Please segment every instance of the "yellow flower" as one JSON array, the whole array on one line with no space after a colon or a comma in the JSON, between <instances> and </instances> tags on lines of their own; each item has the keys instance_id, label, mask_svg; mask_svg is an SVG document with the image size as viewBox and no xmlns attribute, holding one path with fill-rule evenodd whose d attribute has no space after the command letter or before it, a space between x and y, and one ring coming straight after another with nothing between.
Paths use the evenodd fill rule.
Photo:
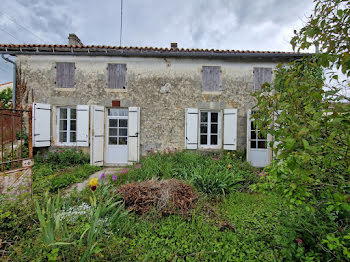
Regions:
<instances>
[{"instance_id":1,"label":"yellow flower","mask_svg":"<svg viewBox=\"0 0 350 262\"><path fill-rule=\"evenodd\" d=\"M231 164L228 164L227 168L230 169L232 168Z\"/></svg>"},{"instance_id":2,"label":"yellow flower","mask_svg":"<svg viewBox=\"0 0 350 262\"><path fill-rule=\"evenodd\" d=\"M233 154L232 157L235 157L237 155Z\"/></svg>"},{"instance_id":3,"label":"yellow flower","mask_svg":"<svg viewBox=\"0 0 350 262\"><path fill-rule=\"evenodd\" d=\"M98 179L96 178L91 178L88 184L88 185L92 187L93 186L97 186L98 184Z\"/></svg>"},{"instance_id":4,"label":"yellow flower","mask_svg":"<svg viewBox=\"0 0 350 262\"><path fill-rule=\"evenodd\" d=\"M227 155L230 155L230 152L227 152Z\"/></svg>"}]
</instances>

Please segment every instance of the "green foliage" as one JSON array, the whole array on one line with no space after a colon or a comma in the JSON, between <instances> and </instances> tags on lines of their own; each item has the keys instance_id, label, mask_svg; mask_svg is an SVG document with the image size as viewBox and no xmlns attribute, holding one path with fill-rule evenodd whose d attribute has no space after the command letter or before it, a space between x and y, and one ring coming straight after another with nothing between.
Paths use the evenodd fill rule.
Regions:
<instances>
[{"instance_id":1,"label":"green foliage","mask_svg":"<svg viewBox=\"0 0 350 262\"><path fill-rule=\"evenodd\" d=\"M0 92L0 109L1 107L3 108L10 109L12 104L12 92L11 88L8 88Z\"/></svg>"},{"instance_id":2,"label":"green foliage","mask_svg":"<svg viewBox=\"0 0 350 262\"><path fill-rule=\"evenodd\" d=\"M61 170L57 170L57 166L44 164L45 165L38 165L34 166L34 181L33 185L35 193L44 193L47 189L51 192L55 192L59 189L64 188L72 184L84 181L86 179L92 174L100 170L102 168L87 164L66 168Z\"/></svg>"},{"instance_id":3,"label":"green foliage","mask_svg":"<svg viewBox=\"0 0 350 262\"><path fill-rule=\"evenodd\" d=\"M350 42L348 34L350 21L350 4L348 0L313 0L316 3L313 15L311 15L308 21L300 31L295 31L295 36L292 38L291 43L294 48L298 48L298 50L303 50L307 49L314 44L319 45L321 53L317 55L322 66L326 68L331 68L334 64L338 69L341 68L342 72L348 76L350 76Z\"/></svg>"},{"instance_id":4,"label":"green foliage","mask_svg":"<svg viewBox=\"0 0 350 262\"><path fill-rule=\"evenodd\" d=\"M246 162L242 162L239 157L235 153L225 152L215 155L207 156L200 153L192 152L179 152L175 150L174 152L162 153L153 153L149 156L142 159L140 163L133 168L125 169L126 174L120 174L116 182L118 184L133 181L143 181L154 177L162 179L175 178L186 180L201 192L214 196L229 193L235 190L248 190L249 186L257 181L258 176L255 169Z\"/></svg>"},{"instance_id":5,"label":"green foliage","mask_svg":"<svg viewBox=\"0 0 350 262\"><path fill-rule=\"evenodd\" d=\"M63 166L67 167L68 166L73 166L81 164L85 164L89 163L89 155L82 152L82 150L76 149L72 148L74 149L60 149L53 152L49 152L48 154L43 156L39 155L35 155L35 162L40 163L45 163Z\"/></svg>"},{"instance_id":6,"label":"green foliage","mask_svg":"<svg viewBox=\"0 0 350 262\"><path fill-rule=\"evenodd\" d=\"M67 230L64 223L61 223L61 219L60 216L59 211L61 211L63 207L63 202L62 204L60 193L54 199L49 196L47 191L44 198L44 202L41 206L38 201L35 202L38 219L40 223L40 228L41 238L44 244L49 245L54 243L55 239L57 239L56 234L60 231Z\"/></svg>"},{"instance_id":7,"label":"green foliage","mask_svg":"<svg viewBox=\"0 0 350 262\"><path fill-rule=\"evenodd\" d=\"M80 182L88 178L92 174L100 170L100 167L92 166L89 165L89 156L85 154L80 150L72 149L66 149L48 153L48 155L44 156L36 155L34 161L35 164L33 168L34 180L33 185L34 193L44 193L47 189L51 192L55 192L59 189L64 188L74 183Z\"/></svg>"},{"instance_id":8,"label":"green foliage","mask_svg":"<svg viewBox=\"0 0 350 262\"><path fill-rule=\"evenodd\" d=\"M4 242L11 242L22 239L27 237L31 237L33 233L32 230L36 229L35 208L33 202L29 200L27 195L23 195L12 201L8 200L0 200L0 239Z\"/></svg>"},{"instance_id":9,"label":"green foliage","mask_svg":"<svg viewBox=\"0 0 350 262\"><path fill-rule=\"evenodd\" d=\"M348 202L349 192L350 157L349 153L350 145L350 104L339 103L336 93L323 90L323 82L319 72L319 67L317 63L308 60L301 62L293 62L288 67L279 66L276 71L275 88L266 85L257 95L258 102L257 111L253 117L259 119L258 124L264 132L272 135L276 142L271 142L274 152L275 158L272 165L264 169L266 176L261 183L256 187L265 192L273 189L285 197L292 206L303 206L309 211L329 221L334 227L327 233L337 230L338 225L349 224L350 206ZM319 242L315 245L322 245L322 239L326 238L327 232L323 230L322 235L317 236ZM335 256L334 252L329 252L328 255ZM348 250L350 245L342 248Z\"/></svg>"},{"instance_id":10,"label":"green foliage","mask_svg":"<svg viewBox=\"0 0 350 262\"><path fill-rule=\"evenodd\" d=\"M141 219L130 216L130 222L134 225L133 229L126 234L114 236L105 249L106 259L113 259L123 261L148 260L155 261L279 261L283 260L290 261L298 260L304 253L304 246L298 244L295 239L300 236L290 222L294 221L293 217L294 213L286 212L285 208L278 197L247 194L249 193L233 193L222 202L214 203L210 206L211 213L216 212L218 216L211 217L204 211L208 209L208 203L200 203L188 219L178 216L172 216L155 219ZM219 219L232 222L235 228L234 230L225 229L218 226Z\"/></svg>"},{"instance_id":11,"label":"green foliage","mask_svg":"<svg viewBox=\"0 0 350 262\"><path fill-rule=\"evenodd\" d=\"M316 1L315 12L306 25L296 35L292 40L292 44L301 50L309 48L312 43L320 44L322 53L289 64L288 67L280 66L276 68L274 86L265 85L261 91L256 94L258 101L257 112L253 114L254 119L259 119L258 124L265 134L271 134L277 143L272 143L275 159L270 167L265 168L265 176L260 184L254 187L265 192L273 190L284 196L292 207L299 206L305 208L309 217L315 217L319 219L309 219L308 231L313 232L313 239L310 243L316 253L320 253L327 260L333 259L342 260L350 259L350 241L348 241L350 221L349 186L350 164L350 107L349 98L341 95L339 86L325 86L322 69L327 68L331 70L333 65L349 76L350 69L349 58L349 40L345 33L349 30L350 13L349 1L333 0ZM333 79L338 79L338 75L333 73ZM318 227L320 223L324 224L323 228ZM344 81L349 86L349 79Z\"/></svg>"}]
</instances>

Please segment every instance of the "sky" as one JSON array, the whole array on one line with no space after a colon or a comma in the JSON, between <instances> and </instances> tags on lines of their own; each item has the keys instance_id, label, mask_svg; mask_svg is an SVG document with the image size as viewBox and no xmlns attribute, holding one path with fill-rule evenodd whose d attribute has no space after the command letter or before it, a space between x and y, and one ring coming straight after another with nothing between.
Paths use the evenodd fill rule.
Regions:
<instances>
[{"instance_id":1,"label":"sky","mask_svg":"<svg viewBox=\"0 0 350 262\"><path fill-rule=\"evenodd\" d=\"M123 0L122 46L136 46L169 47L171 42L177 42L179 48L189 48L282 51L293 51L289 41L293 35L293 31L300 29L307 18L312 12L314 5L312 0ZM121 7L121 0L102 0L98 1L90 0L1 0L0 11L0 43L31 44L68 44L68 33L75 33L85 45L120 45ZM0 56L0 83L12 81L12 65L3 61Z\"/></svg>"}]
</instances>

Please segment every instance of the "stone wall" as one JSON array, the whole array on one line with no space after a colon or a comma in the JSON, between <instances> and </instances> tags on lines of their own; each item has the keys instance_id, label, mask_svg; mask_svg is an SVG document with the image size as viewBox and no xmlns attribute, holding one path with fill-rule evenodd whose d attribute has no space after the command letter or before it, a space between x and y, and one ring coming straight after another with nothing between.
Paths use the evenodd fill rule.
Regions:
<instances>
[{"instance_id":1,"label":"stone wall","mask_svg":"<svg viewBox=\"0 0 350 262\"><path fill-rule=\"evenodd\" d=\"M253 67L275 67L277 62L261 60L257 61L241 60L207 60L203 59L175 58L168 59L158 58L103 57L38 55L39 56L21 56L17 57L17 63L21 65L27 80L28 88L32 89L35 101L41 103L48 103L54 106L66 105L89 104L103 105L110 108L113 100L121 100L121 107L137 106L141 108L141 152L143 153L151 147L160 149L173 148L183 149L185 142L185 108L215 109L238 108L238 149L244 149L246 142L246 121L247 110L253 107L256 100L250 95L253 89ZM202 68L205 65L221 66L224 91L208 93L202 92ZM107 89L108 83L107 63L127 63L127 90L113 90ZM75 62L75 88L69 90L56 88L56 62ZM52 132L53 141L56 139L56 132ZM57 129L53 126L52 131Z\"/></svg>"}]
</instances>

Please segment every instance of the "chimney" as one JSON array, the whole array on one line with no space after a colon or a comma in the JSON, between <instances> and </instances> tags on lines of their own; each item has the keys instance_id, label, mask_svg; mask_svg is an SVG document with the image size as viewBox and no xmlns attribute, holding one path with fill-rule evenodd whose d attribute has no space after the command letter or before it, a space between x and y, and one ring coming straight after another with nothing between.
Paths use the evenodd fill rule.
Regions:
<instances>
[{"instance_id":1,"label":"chimney","mask_svg":"<svg viewBox=\"0 0 350 262\"><path fill-rule=\"evenodd\" d=\"M69 40L68 43L70 45L83 46L83 44L77 35L73 33L70 33L68 37Z\"/></svg>"},{"instance_id":2,"label":"chimney","mask_svg":"<svg viewBox=\"0 0 350 262\"><path fill-rule=\"evenodd\" d=\"M171 43L171 48L173 49L177 49L178 47L177 43Z\"/></svg>"}]
</instances>

